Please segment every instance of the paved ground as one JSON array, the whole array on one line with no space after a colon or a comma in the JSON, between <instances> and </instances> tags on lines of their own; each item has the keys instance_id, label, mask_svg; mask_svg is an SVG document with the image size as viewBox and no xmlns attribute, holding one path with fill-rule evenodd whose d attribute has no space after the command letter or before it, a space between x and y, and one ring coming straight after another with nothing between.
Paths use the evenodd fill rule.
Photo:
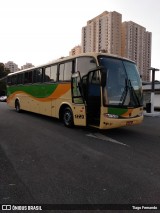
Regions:
<instances>
[{"instance_id":1,"label":"paved ground","mask_svg":"<svg viewBox=\"0 0 160 213\"><path fill-rule=\"evenodd\" d=\"M35 203L40 204L138 204L156 204L160 203L160 124L160 117L145 117L143 124L136 126L104 131L99 131L95 129L77 127L72 129L65 128L60 122L55 119L26 112L18 114L13 110L7 107L6 103L0 103L0 199L0 203L25 204Z\"/></svg>"}]
</instances>

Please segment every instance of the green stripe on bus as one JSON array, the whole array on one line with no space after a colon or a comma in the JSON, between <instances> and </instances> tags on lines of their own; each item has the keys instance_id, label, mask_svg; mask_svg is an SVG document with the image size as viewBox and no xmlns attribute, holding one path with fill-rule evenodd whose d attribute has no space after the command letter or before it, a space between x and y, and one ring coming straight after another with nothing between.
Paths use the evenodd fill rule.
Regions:
<instances>
[{"instance_id":1,"label":"green stripe on bus","mask_svg":"<svg viewBox=\"0 0 160 213\"><path fill-rule=\"evenodd\" d=\"M121 115L127 112L128 110L129 109L115 108L110 108L109 106L108 111L109 114Z\"/></svg>"},{"instance_id":2,"label":"green stripe on bus","mask_svg":"<svg viewBox=\"0 0 160 213\"><path fill-rule=\"evenodd\" d=\"M12 86L8 88L8 95L10 95L14 93L14 92L21 91L26 93L36 98L45 98L49 96L54 92L58 85L58 84L43 84L39 85L28 85Z\"/></svg>"}]
</instances>

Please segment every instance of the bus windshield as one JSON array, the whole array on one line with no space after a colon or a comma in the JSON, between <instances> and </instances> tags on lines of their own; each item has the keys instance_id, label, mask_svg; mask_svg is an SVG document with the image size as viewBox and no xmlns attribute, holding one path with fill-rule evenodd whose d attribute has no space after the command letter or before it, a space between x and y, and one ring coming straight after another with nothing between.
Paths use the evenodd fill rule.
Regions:
<instances>
[{"instance_id":1,"label":"bus windshield","mask_svg":"<svg viewBox=\"0 0 160 213\"><path fill-rule=\"evenodd\" d=\"M142 91L142 86L139 74L136 66L133 62L122 59L115 58L103 56L99 56L98 61L99 59L99 65L103 67L103 74L102 78L105 78L105 83L103 86L103 100L104 106L113 106L117 107L121 106L128 107L138 107L143 106Z\"/></svg>"}]
</instances>

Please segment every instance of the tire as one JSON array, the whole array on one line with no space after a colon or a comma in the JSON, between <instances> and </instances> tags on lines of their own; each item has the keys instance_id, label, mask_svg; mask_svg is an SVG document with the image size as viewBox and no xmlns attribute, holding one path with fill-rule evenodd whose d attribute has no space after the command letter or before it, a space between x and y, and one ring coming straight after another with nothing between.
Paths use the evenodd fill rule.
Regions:
<instances>
[{"instance_id":1,"label":"tire","mask_svg":"<svg viewBox=\"0 0 160 213\"><path fill-rule=\"evenodd\" d=\"M66 107L63 112L63 122L66 127L72 127L74 123L73 120L73 115L72 111L70 107Z\"/></svg>"},{"instance_id":2,"label":"tire","mask_svg":"<svg viewBox=\"0 0 160 213\"><path fill-rule=\"evenodd\" d=\"M16 112L20 113L21 112L20 105L20 104L18 100L16 100L15 105Z\"/></svg>"}]
</instances>

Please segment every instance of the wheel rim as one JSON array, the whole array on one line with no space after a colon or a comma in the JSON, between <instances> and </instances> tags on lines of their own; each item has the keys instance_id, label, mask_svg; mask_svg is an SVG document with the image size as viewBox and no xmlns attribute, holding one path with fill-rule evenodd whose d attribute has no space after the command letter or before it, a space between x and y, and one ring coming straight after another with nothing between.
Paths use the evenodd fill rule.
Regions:
<instances>
[{"instance_id":1,"label":"wheel rim","mask_svg":"<svg viewBox=\"0 0 160 213\"><path fill-rule=\"evenodd\" d=\"M20 110L20 106L19 102L16 102L16 111L19 112Z\"/></svg>"},{"instance_id":2,"label":"wheel rim","mask_svg":"<svg viewBox=\"0 0 160 213\"><path fill-rule=\"evenodd\" d=\"M72 111L70 107L66 107L63 112L63 122L66 127L72 127L74 124Z\"/></svg>"},{"instance_id":3,"label":"wheel rim","mask_svg":"<svg viewBox=\"0 0 160 213\"><path fill-rule=\"evenodd\" d=\"M70 111L68 109L64 114L64 122L67 126L71 124L72 120L72 116Z\"/></svg>"}]
</instances>

